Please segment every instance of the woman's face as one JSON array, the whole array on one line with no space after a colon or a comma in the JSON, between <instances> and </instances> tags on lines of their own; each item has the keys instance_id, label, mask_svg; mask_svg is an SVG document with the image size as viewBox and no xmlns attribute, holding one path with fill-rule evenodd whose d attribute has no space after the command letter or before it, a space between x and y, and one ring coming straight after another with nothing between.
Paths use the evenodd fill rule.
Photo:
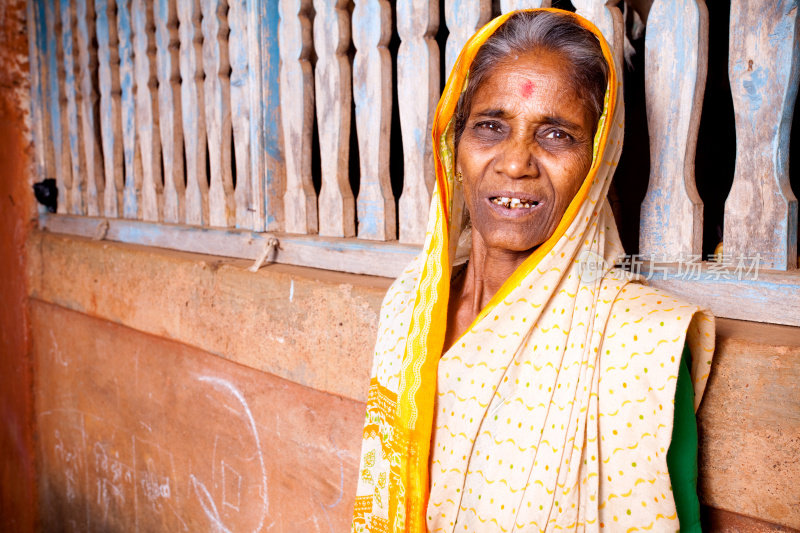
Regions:
<instances>
[{"instance_id":1,"label":"woman's face","mask_svg":"<svg viewBox=\"0 0 800 533\"><path fill-rule=\"evenodd\" d=\"M462 173L466 200L472 223L487 247L505 251L524 252L536 247L553 234L567 207L580 187L591 166L593 137L597 118L571 84L569 67L561 55L548 51L536 50L517 57L510 57L496 65L476 91L457 150L456 169Z\"/></svg>"}]
</instances>

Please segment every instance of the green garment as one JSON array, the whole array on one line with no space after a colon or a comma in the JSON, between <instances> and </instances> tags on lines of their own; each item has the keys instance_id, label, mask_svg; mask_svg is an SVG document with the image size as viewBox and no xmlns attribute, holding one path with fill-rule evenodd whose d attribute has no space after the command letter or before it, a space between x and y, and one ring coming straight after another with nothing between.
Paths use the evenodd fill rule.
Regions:
<instances>
[{"instance_id":1,"label":"green garment","mask_svg":"<svg viewBox=\"0 0 800 533\"><path fill-rule=\"evenodd\" d=\"M699 499L697 493L697 476L698 434L694 406L694 393L688 365L691 361L691 353L685 345L678 375L674 406L674 423L671 443L667 455L667 462L681 531L685 533L701 532Z\"/></svg>"}]
</instances>

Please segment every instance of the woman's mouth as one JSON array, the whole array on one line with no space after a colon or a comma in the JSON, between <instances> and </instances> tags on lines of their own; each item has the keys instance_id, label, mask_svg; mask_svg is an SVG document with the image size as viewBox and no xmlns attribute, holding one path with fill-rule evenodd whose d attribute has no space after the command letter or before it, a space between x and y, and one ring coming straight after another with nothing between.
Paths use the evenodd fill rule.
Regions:
<instances>
[{"instance_id":1,"label":"woman's mouth","mask_svg":"<svg viewBox=\"0 0 800 533\"><path fill-rule=\"evenodd\" d=\"M489 199L492 203L509 209L529 209L538 206L539 202L534 200L522 199L514 197L496 196Z\"/></svg>"}]
</instances>

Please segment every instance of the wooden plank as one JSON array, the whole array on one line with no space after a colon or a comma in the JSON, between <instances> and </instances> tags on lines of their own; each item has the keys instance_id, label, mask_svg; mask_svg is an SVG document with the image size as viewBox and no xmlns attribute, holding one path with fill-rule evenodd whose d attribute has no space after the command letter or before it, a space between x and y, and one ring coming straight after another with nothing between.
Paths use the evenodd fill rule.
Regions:
<instances>
[{"instance_id":1,"label":"wooden plank","mask_svg":"<svg viewBox=\"0 0 800 533\"><path fill-rule=\"evenodd\" d=\"M396 235L396 220L395 205L390 182L389 163L392 96L392 64L387 45L391 36L391 9L387 0L355 0L352 23L353 41L356 49L353 84L360 165L360 185L357 203L358 221L358 238L378 240L393 240Z\"/></svg>"},{"instance_id":2,"label":"wooden plank","mask_svg":"<svg viewBox=\"0 0 800 533\"><path fill-rule=\"evenodd\" d=\"M445 18L449 34L447 41L445 53L445 70L449 75L461 50L471 36L481 27L490 20L492 12L492 0L445 0Z\"/></svg>"},{"instance_id":3,"label":"wooden plank","mask_svg":"<svg viewBox=\"0 0 800 533\"><path fill-rule=\"evenodd\" d=\"M185 220L185 196L183 138L181 107L180 68L177 6L175 0L158 0L154 3L156 32L156 55L158 86L158 101L159 129L161 144L163 168L163 218L165 222L176 223Z\"/></svg>"},{"instance_id":4,"label":"wooden plank","mask_svg":"<svg viewBox=\"0 0 800 533\"><path fill-rule=\"evenodd\" d=\"M206 170L206 135L203 88L202 43L202 34L200 30L200 9L199 0L177 0L179 24L182 125L186 158L186 179L185 220L187 224L207 225L209 220L208 205L208 186Z\"/></svg>"},{"instance_id":5,"label":"wooden plank","mask_svg":"<svg viewBox=\"0 0 800 533\"><path fill-rule=\"evenodd\" d=\"M433 119L440 92L439 48L435 38L439 24L439 5L425 0L400 0L397 5L397 26L401 41L397 60L398 80L398 101L403 145L404 165L403 191L399 201L399 237L401 242L421 244L424 240L435 172L433 165L432 143L430 137Z\"/></svg>"},{"instance_id":6,"label":"wooden plank","mask_svg":"<svg viewBox=\"0 0 800 533\"><path fill-rule=\"evenodd\" d=\"M45 93L47 86L47 48L48 44L45 23L45 1L31 1L27 2L27 25L29 48L30 88L31 110L31 128L33 140L35 175L36 182L53 176L52 141L48 131L49 119L49 112L45 99Z\"/></svg>"},{"instance_id":7,"label":"wooden plank","mask_svg":"<svg viewBox=\"0 0 800 533\"><path fill-rule=\"evenodd\" d=\"M117 33L116 6L114 0L95 0L95 10L97 14L98 68L98 76L100 92L100 129L103 153L104 175L104 189L103 204L105 216L115 218L119 216L122 203L122 191L124 186L122 132L120 96L121 96L120 75L120 64Z\"/></svg>"},{"instance_id":8,"label":"wooden plank","mask_svg":"<svg viewBox=\"0 0 800 533\"><path fill-rule=\"evenodd\" d=\"M227 227L235 225L235 209L234 194L231 170L231 133L229 60L227 39L228 27L226 12L227 6L225 0L201 0L203 44L202 48L205 77L204 87L206 123L209 157L210 182L208 194L209 210L209 224L213 226Z\"/></svg>"},{"instance_id":9,"label":"wooden plank","mask_svg":"<svg viewBox=\"0 0 800 533\"><path fill-rule=\"evenodd\" d=\"M78 51L80 104L81 108L80 114L85 166L86 195L85 199L87 214L95 217L103 212L103 190L104 186L102 156L99 140L99 130L95 114L98 104L98 96L95 84L98 75L97 66L96 33L95 28L96 20L93 0L75 0L76 18L76 43Z\"/></svg>"},{"instance_id":10,"label":"wooden plank","mask_svg":"<svg viewBox=\"0 0 800 533\"><path fill-rule=\"evenodd\" d=\"M110 219L105 234L106 240L192 252L255 260L262 252L272 236L277 236L280 244L273 261L278 263L393 278L399 276L420 251L420 246L399 243L395 241L377 242L352 239L277 233L273 234L259 233L246 230L215 228L202 228L194 226L164 224L118 219ZM94 238L105 221L97 218L63 215L42 214L39 218L40 228L53 232Z\"/></svg>"},{"instance_id":11,"label":"wooden plank","mask_svg":"<svg viewBox=\"0 0 800 533\"><path fill-rule=\"evenodd\" d=\"M119 70L121 94L120 98L124 169L123 216L127 218L138 218L141 214L141 204L140 200L142 176L141 163L136 145L136 110L135 95L131 8L131 0L117 0L117 28L118 32L120 65Z\"/></svg>"},{"instance_id":12,"label":"wooden plank","mask_svg":"<svg viewBox=\"0 0 800 533\"><path fill-rule=\"evenodd\" d=\"M236 180L234 199L235 203L235 223L238 228L254 229L254 216L256 212L253 189L255 185L251 177L250 124L251 117L250 92L254 89L251 85L249 57L249 25L246 0L229 0L228 20L230 31L228 43L231 68L230 85L231 117L234 147Z\"/></svg>"},{"instance_id":13,"label":"wooden plank","mask_svg":"<svg viewBox=\"0 0 800 533\"><path fill-rule=\"evenodd\" d=\"M550 7L551 3L550 0L500 0L500 5L502 13L507 13L514 10L536 8L543 8Z\"/></svg>"},{"instance_id":14,"label":"wooden plank","mask_svg":"<svg viewBox=\"0 0 800 533\"><path fill-rule=\"evenodd\" d=\"M325 236L351 237L355 235L355 203L349 180L349 148L351 121L351 70L347 52L350 41L350 23L348 11L349 0L315 0L314 43L318 59L315 70L317 117L325 117L318 121L322 180L319 198L319 234Z\"/></svg>"},{"instance_id":15,"label":"wooden plank","mask_svg":"<svg viewBox=\"0 0 800 533\"><path fill-rule=\"evenodd\" d=\"M70 2L64 1L60 2L61 36L63 59L63 86L66 97L66 117L69 158L72 178L68 192L68 211L73 214L86 214L84 177L85 172L82 132L80 127L82 108L79 101L81 97L75 76L75 40L74 29L77 23L76 18L76 7Z\"/></svg>"},{"instance_id":16,"label":"wooden plank","mask_svg":"<svg viewBox=\"0 0 800 533\"><path fill-rule=\"evenodd\" d=\"M161 221L162 186L161 173L161 144L157 133L159 129L158 103L156 69L156 52L152 6L145 0L132 0L134 57L136 88L136 117L137 147L141 158L142 170L142 220Z\"/></svg>"},{"instance_id":17,"label":"wooden plank","mask_svg":"<svg viewBox=\"0 0 800 533\"><path fill-rule=\"evenodd\" d=\"M281 63L280 70L280 95L284 153L286 168L286 189L284 197L284 219L285 230L292 233L308 234L318 232L316 197L311 174L311 150L314 104L313 81L309 59L311 48L311 26L308 16L312 0L279 0L280 23L278 32Z\"/></svg>"},{"instance_id":18,"label":"wooden plank","mask_svg":"<svg viewBox=\"0 0 800 533\"><path fill-rule=\"evenodd\" d=\"M49 114L49 133L52 141L53 151L53 176L56 180L58 195L57 212L63 214L68 213L68 191L71 184L71 170L69 164L66 132L65 127L66 113L65 96L63 90L63 58L61 46L61 27L60 16L56 2L44 1L44 7L47 47L47 106Z\"/></svg>"},{"instance_id":19,"label":"wooden plank","mask_svg":"<svg viewBox=\"0 0 800 533\"><path fill-rule=\"evenodd\" d=\"M620 9L616 6L619 0L573 0L573 4L577 13L593 22L602 33L614 53L618 75L618 80L622 81L623 77L622 71L625 30L624 23Z\"/></svg>"},{"instance_id":20,"label":"wooden plank","mask_svg":"<svg viewBox=\"0 0 800 533\"><path fill-rule=\"evenodd\" d=\"M695 184L694 161L706 79L708 52L708 14L705 0L656 0L649 13L645 41L645 93L650 144L650 171L648 191L641 207L640 254L666 261L675 261L682 256L702 253L703 205Z\"/></svg>"},{"instance_id":21,"label":"wooden plank","mask_svg":"<svg viewBox=\"0 0 800 533\"><path fill-rule=\"evenodd\" d=\"M797 268L798 205L789 182L789 153L791 124L800 74L800 37L798 33L798 0L786 0L765 4L734 0L731 5L729 61L729 72L736 124L736 159L734 181L725 204L724 251L726 256L761 253L766 268L785 270Z\"/></svg>"}]
</instances>

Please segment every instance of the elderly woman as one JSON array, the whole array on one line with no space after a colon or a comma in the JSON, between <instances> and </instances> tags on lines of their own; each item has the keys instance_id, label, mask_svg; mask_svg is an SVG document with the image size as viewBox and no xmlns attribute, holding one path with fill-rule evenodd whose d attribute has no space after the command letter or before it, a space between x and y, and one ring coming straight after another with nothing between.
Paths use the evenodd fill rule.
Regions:
<instances>
[{"instance_id":1,"label":"elderly woman","mask_svg":"<svg viewBox=\"0 0 800 533\"><path fill-rule=\"evenodd\" d=\"M353 531L576 531L699 530L699 511L695 489L697 442L694 411L700 400L713 347L713 320L696 307L638 283L612 267L622 249L606 195L622 145L623 105L618 74L609 48L599 31L580 16L556 10L531 10L504 15L487 24L464 47L438 105L433 132L437 178L424 251L391 287L383 304L369 394ZM459 238L471 246L466 264L456 261ZM472 232L462 235L465 204Z\"/></svg>"}]
</instances>

